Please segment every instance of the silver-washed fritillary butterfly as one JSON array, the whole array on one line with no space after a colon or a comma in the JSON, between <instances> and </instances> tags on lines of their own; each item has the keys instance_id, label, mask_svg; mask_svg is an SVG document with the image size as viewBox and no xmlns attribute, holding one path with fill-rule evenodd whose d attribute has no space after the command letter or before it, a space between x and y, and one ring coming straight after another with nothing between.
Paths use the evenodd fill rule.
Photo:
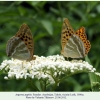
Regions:
<instances>
[{"instance_id":1,"label":"silver-washed fritillary butterfly","mask_svg":"<svg viewBox=\"0 0 100 100\"><path fill-rule=\"evenodd\" d=\"M76 58L81 58L85 57L88 53L91 47L89 40L87 40L87 37L85 32L85 28L83 27L82 26L79 30L75 31L74 30L71 26L67 18L66 18L63 23L61 37L61 43L62 47L61 54L66 57L69 58L67 57Z\"/></svg>"},{"instance_id":2,"label":"silver-washed fritillary butterfly","mask_svg":"<svg viewBox=\"0 0 100 100\"><path fill-rule=\"evenodd\" d=\"M28 26L26 25L28 24L23 23L25 24L22 24L19 30L15 35L16 36L11 37L8 41L7 43L6 50L7 56L17 59L21 60L25 60L30 61L31 60L35 60L35 56L34 58L33 53L34 49L33 51L34 47L32 46L34 46L33 41L33 37L31 32Z\"/></svg>"}]
</instances>

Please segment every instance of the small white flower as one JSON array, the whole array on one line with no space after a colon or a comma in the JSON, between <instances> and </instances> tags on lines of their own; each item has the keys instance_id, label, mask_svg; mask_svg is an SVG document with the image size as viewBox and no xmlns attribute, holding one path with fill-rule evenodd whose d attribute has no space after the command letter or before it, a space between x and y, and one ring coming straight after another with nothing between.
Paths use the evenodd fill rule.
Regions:
<instances>
[{"instance_id":1,"label":"small white flower","mask_svg":"<svg viewBox=\"0 0 100 100\"><path fill-rule=\"evenodd\" d=\"M4 79L14 78L19 79L23 78L26 79L29 77L33 79L33 78L42 79L47 79L45 80L49 81L47 82L52 84L55 83L55 80L57 77L59 81L62 75L67 75L67 77L70 73L70 75L75 73L82 72L82 71L85 72L95 72L96 69L91 65L87 62L80 60L78 60L66 61L63 56L55 55L52 56L45 57L43 56L40 57L36 56L36 60L33 60L29 62L27 61L23 61L15 59L7 60L3 61L0 66L0 70L4 69L7 73L8 70L8 76L5 76Z\"/></svg>"},{"instance_id":2,"label":"small white flower","mask_svg":"<svg viewBox=\"0 0 100 100\"><path fill-rule=\"evenodd\" d=\"M8 80L8 77L6 76L5 75L4 79Z\"/></svg>"},{"instance_id":3,"label":"small white flower","mask_svg":"<svg viewBox=\"0 0 100 100\"><path fill-rule=\"evenodd\" d=\"M96 72L94 73L98 76L100 76L100 73Z\"/></svg>"}]
</instances>

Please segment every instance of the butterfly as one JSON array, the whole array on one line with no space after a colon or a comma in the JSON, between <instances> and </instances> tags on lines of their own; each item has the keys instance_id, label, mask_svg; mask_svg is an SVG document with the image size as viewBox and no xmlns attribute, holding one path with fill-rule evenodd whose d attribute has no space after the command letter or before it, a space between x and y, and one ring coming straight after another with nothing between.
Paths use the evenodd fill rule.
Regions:
<instances>
[{"instance_id":1,"label":"butterfly","mask_svg":"<svg viewBox=\"0 0 100 100\"><path fill-rule=\"evenodd\" d=\"M33 55L34 48L33 45L34 47L33 41L33 37L31 32L28 26L26 25L28 24L23 23L25 24L22 24L19 30L15 35L16 36L11 37L8 41L6 47L6 52L8 57L11 57L15 59L24 60L30 61L31 60L35 60L36 59Z\"/></svg>"},{"instance_id":2,"label":"butterfly","mask_svg":"<svg viewBox=\"0 0 100 100\"><path fill-rule=\"evenodd\" d=\"M90 51L91 45L89 41L88 39L87 41L87 37L85 32L85 28L83 27L82 27L76 31L74 31L74 30L71 26L69 20L66 18L63 23L61 35L61 42L62 48L61 53L63 56L69 58L67 57L74 58L84 58L88 53Z\"/></svg>"}]
</instances>

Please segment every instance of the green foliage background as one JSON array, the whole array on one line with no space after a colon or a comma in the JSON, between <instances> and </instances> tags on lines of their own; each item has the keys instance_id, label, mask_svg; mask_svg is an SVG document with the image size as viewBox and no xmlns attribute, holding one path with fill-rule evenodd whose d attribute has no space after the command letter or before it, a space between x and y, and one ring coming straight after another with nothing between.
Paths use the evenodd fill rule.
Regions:
<instances>
[{"instance_id":1,"label":"green foliage background","mask_svg":"<svg viewBox=\"0 0 100 100\"><path fill-rule=\"evenodd\" d=\"M86 33L91 43L91 49L88 55L90 60L92 64L97 70L98 71L100 70L99 66L100 62L100 2L98 1L93 1L89 2L85 1L79 2L81 1L70 1L62 1L64 2L58 1L31 1L17 1L13 2L1 1L0 4L0 62L1 62L6 59L11 59L6 56L6 44L9 38L10 38L15 35L22 23L27 23L31 30L34 38L34 54L37 55L42 56L40 55L46 56L58 54L60 54L61 46L61 32L63 20L63 18L68 18L73 28L76 30L83 26L86 28ZM70 77L63 82L57 87L55 91L90 91L90 82L88 76L88 74L84 73L81 74L75 75L72 77ZM35 91L35 90L32 86L28 80L14 80L16 79L10 80L4 80L4 75L0 75L0 91ZM32 81L37 82L37 79ZM38 82L36 84L39 86ZM51 89L47 90L48 91Z\"/></svg>"}]
</instances>

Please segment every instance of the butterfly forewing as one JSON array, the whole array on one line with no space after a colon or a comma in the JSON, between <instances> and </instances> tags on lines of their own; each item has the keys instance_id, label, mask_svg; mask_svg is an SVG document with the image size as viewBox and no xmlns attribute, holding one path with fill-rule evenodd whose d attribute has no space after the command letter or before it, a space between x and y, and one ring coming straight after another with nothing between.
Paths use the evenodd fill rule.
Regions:
<instances>
[{"instance_id":1,"label":"butterfly forewing","mask_svg":"<svg viewBox=\"0 0 100 100\"><path fill-rule=\"evenodd\" d=\"M64 51L64 47L66 46L66 44L71 36L73 34L74 34L75 31L74 30L71 26L68 20L69 19L65 19L63 23L62 29L61 40L62 49L61 53L65 52Z\"/></svg>"}]
</instances>

